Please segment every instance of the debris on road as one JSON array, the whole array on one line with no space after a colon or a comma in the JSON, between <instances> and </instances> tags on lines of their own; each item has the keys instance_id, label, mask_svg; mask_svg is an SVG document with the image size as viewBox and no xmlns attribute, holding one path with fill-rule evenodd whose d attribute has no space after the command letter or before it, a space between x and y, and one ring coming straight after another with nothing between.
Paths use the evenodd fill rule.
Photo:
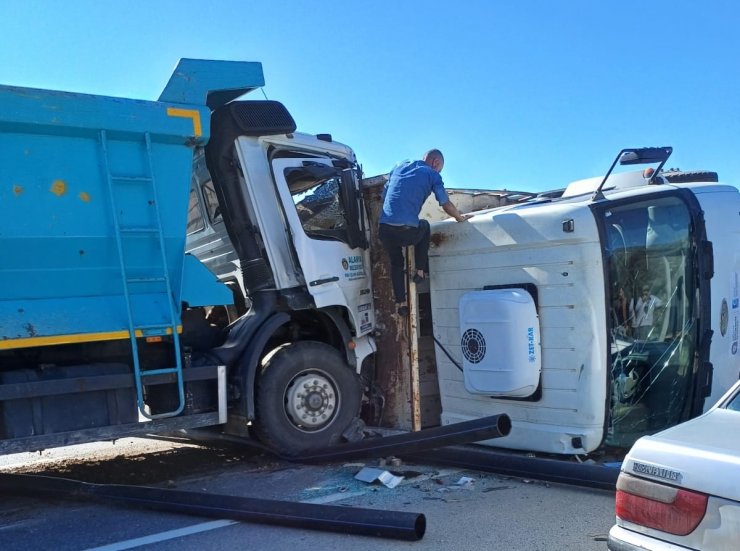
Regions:
<instances>
[{"instance_id":1,"label":"debris on road","mask_svg":"<svg viewBox=\"0 0 740 551\"><path fill-rule=\"evenodd\" d=\"M355 479L368 483L372 483L377 480L390 489L394 488L405 478L402 476L397 476L385 470L367 467L363 467L355 476Z\"/></svg>"},{"instance_id":2,"label":"debris on road","mask_svg":"<svg viewBox=\"0 0 740 551\"><path fill-rule=\"evenodd\" d=\"M475 481L472 477L462 476L459 480L451 485L464 489L472 490L474 487L474 483Z\"/></svg>"}]
</instances>

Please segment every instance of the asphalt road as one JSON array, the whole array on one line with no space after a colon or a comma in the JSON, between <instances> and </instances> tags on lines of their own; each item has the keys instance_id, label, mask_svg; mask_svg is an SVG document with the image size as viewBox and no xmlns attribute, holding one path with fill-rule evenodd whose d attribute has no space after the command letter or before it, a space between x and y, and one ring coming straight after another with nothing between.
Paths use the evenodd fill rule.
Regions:
<instances>
[{"instance_id":1,"label":"asphalt road","mask_svg":"<svg viewBox=\"0 0 740 551\"><path fill-rule=\"evenodd\" d=\"M250 450L154 441L124 440L114 446L88 447L79 452L70 449L6 458L0 461L0 471L42 473L100 483L137 484L200 492L375 509L424 513L428 525L421 541L406 541L221 520L141 510L127 507L4 495L0 504L0 548L6 551L107 549L208 550L282 550L308 547L325 550L361 551L408 549L471 551L476 550L585 551L606 549L605 537L613 522L614 492L580 488L420 464L407 464L386 468L406 478L392 490L379 483L369 484L353 478L363 466L378 467L377 461L307 466L282 462Z\"/></svg>"}]
</instances>

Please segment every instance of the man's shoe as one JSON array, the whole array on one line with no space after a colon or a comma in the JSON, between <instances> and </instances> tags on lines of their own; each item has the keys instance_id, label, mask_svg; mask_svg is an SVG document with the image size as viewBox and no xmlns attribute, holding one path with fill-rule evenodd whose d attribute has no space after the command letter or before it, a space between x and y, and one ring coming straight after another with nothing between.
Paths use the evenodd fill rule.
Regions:
<instances>
[{"instance_id":1,"label":"man's shoe","mask_svg":"<svg viewBox=\"0 0 740 551\"><path fill-rule=\"evenodd\" d=\"M427 278L424 276L422 276L418 274L418 272L413 275L412 280L415 284L419 284L425 280Z\"/></svg>"}]
</instances>

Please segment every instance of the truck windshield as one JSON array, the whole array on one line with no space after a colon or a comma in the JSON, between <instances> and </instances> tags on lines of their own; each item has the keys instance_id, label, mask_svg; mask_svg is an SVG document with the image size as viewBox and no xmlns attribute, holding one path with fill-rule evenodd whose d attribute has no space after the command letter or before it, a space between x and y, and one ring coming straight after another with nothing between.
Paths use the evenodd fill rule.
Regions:
<instances>
[{"instance_id":1,"label":"truck windshield","mask_svg":"<svg viewBox=\"0 0 740 551\"><path fill-rule=\"evenodd\" d=\"M698 328L698 282L694 253L691 217L687 206L678 196L667 196L647 201L619 205L601 212L609 295L608 323L611 352L611 412L606 444L626 448L642 435L653 433L688 419L690 412Z\"/></svg>"}]
</instances>

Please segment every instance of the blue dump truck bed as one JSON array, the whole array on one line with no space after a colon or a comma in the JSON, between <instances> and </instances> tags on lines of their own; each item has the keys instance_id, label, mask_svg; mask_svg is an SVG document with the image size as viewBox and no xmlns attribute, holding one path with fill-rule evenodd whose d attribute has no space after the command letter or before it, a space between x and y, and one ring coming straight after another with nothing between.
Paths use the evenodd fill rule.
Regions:
<instances>
[{"instance_id":1,"label":"blue dump truck bed","mask_svg":"<svg viewBox=\"0 0 740 551\"><path fill-rule=\"evenodd\" d=\"M224 304L230 301L230 294L192 258L184 256L188 202L194 148L207 142L211 109L264 84L260 63L186 60L181 61L157 102L2 86L0 92L0 350L69 343L128 338L132 330L137 336L171 334L179 323L181 301L188 288L198 290L198 300Z\"/></svg>"}]
</instances>

